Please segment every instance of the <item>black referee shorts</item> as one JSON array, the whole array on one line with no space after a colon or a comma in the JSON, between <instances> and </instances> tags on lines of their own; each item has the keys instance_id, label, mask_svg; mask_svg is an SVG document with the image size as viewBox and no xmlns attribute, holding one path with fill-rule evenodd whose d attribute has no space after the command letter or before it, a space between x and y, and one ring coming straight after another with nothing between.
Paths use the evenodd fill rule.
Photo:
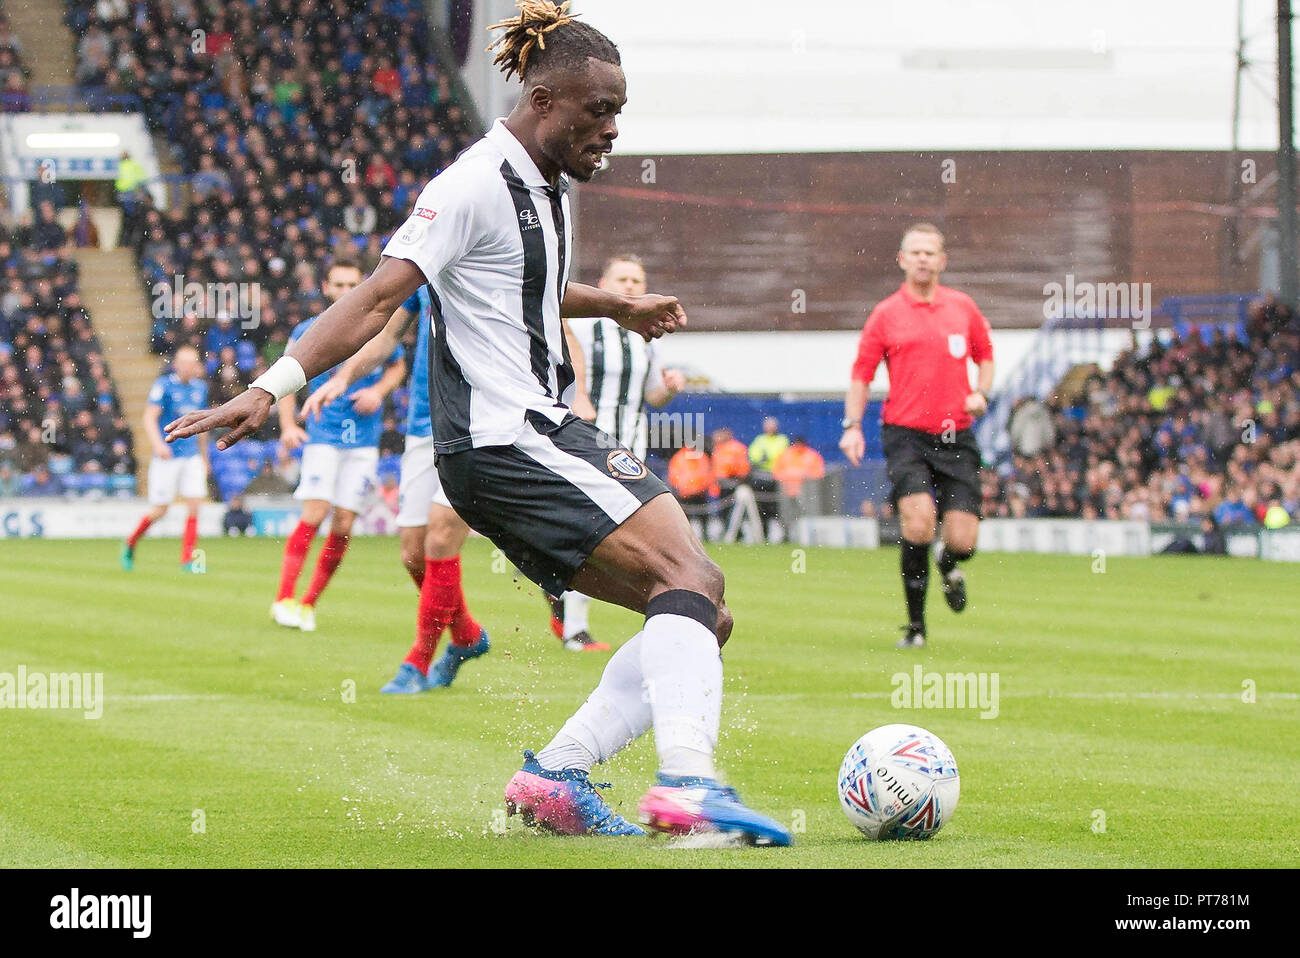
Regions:
<instances>
[{"instance_id":1,"label":"black referee shorts","mask_svg":"<svg viewBox=\"0 0 1300 958\"><path fill-rule=\"evenodd\" d=\"M896 505L903 496L926 492L935 498L940 516L950 510L969 512L981 518L982 493L980 481L981 456L972 430L964 429L950 435L951 441L944 441L944 433L937 434L890 424L882 424L882 446L886 457L887 473L892 485L891 497Z\"/></svg>"},{"instance_id":2,"label":"black referee shorts","mask_svg":"<svg viewBox=\"0 0 1300 958\"><path fill-rule=\"evenodd\" d=\"M529 412L524 431L512 445L481 447L437 456L436 464L442 487L453 508L469 526L490 539L530 579L552 596L563 594L573 576L600 542L649 500L669 491L666 485L626 448L585 420L569 414L558 426L543 416Z\"/></svg>"}]
</instances>

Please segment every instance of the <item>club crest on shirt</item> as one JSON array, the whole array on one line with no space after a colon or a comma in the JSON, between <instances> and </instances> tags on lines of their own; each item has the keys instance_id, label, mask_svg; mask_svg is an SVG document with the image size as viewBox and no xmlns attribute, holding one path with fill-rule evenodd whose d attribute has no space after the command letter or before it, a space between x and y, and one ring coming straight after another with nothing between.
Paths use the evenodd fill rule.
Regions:
<instances>
[{"instance_id":1,"label":"club crest on shirt","mask_svg":"<svg viewBox=\"0 0 1300 958\"><path fill-rule=\"evenodd\" d=\"M521 222L521 230L526 230L540 228L540 220L536 212L530 208L526 208L519 212L519 218Z\"/></svg>"},{"instance_id":2,"label":"club crest on shirt","mask_svg":"<svg viewBox=\"0 0 1300 958\"><path fill-rule=\"evenodd\" d=\"M643 478L647 475L647 469L645 465L628 451L619 449L610 453L607 458L607 469L612 477L623 480L635 480Z\"/></svg>"},{"instance_id":3,"label":"club crest on shirt","mask_svg":"<svg viewBox=\"0 0 1300 958\"><path fill-rule=\"evenodd\" d=\"M948 337L948 344L950 355L955 358L959 359L965 357L967 353L967 346L966 337L961 334L950 334Z\"/></svg>"},{"instance_id":4,"label":"club crest on shirt","mask_svg":"<svg viewBox=\"0 0 1300 958\"><path fill-rule=\"evenodd\" d=\"M399 237L400 242L406 244L411 244L417 241L423 234L428 221L418 217L418 213L407 220Z\"/></svg>"}]
</instances>

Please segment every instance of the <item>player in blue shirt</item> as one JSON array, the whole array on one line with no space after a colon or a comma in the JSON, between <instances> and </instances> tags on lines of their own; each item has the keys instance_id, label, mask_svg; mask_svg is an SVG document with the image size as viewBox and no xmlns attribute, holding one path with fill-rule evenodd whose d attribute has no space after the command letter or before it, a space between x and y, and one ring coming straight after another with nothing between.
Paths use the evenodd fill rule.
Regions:
<instances>
[{"instance_id":1,"label":"player in blue shirt","mask_svg":"<svg viewBox=\"0 0 1300 958\"><path fill-rule=\"evenodd\" d=\"M132 570L136 545L153 523L162 518L179 495L186 507L187 515L181 546L181 570L188 572L202 572L192 559L197 538L198 512L200 504L207 496L208 452L206 436L192 437L169 445L163 439L159 423L171 421L181 415L207 407L208 387L202 377L203 365L197 350L186 345L178 349L172 360L172 371L161 376L153 383L147 398L144 423L153 451L148 473L147 496L150 509L123 545L121 560L124 569Z\"/></svg>"},{"instance_id":2,"label":"player in blue shirt","mask_svg":"<svg viewBox=\"0 0 1300 958\"><path fill-rule=\"evenodd\" d=\"M470 614L463 592L459 555L469 531L443 493L435 465L429 398L428 338L431 326L431 302L427 288L422 287L405 301L383 330L349 360L339 366L324 387L313 392L303 408L308 417L330 406L373 372L416 323L418 331L410 384L405 449L401 463L398 524L403 564L420 590L415 640L396 677L380 690L392 694L411 694L450 685L464 661L484 654L490 647L487 633ZM443 631L450 628L452 640L436 664L431 664Z\"/></svg>"},{"instance_id":3,"label":"player in blue shirt","mask_svg":"<svg viewBox=\"0 0 1300 958\"><path fill-rule=\"evenodd\" d=\"M353 524L376 485L376 469L384 399L405 377L406 367L400 346L387 354L387 369L379 370L379 363L344 392L305 418L306 430L296 423L296 398L288 395L278 403L282 443L289 452L303 445L300 482L294 497L304 502L300 520L286 543L278 594L270 609L273 620L282 625L312 632L316 629L314 607L347 549ZM331 264L321 289L331 304L360 283L363 275L356 264L339 260ZM330 533L318 557L313 578L300 603L294 599L297 581L316 531L333 509ZM289 342L294 343L316 320L314 316L293 329ZM312 393L325 384L335 370L329 370L308 383Z\"/></svg>"}]
</instances>

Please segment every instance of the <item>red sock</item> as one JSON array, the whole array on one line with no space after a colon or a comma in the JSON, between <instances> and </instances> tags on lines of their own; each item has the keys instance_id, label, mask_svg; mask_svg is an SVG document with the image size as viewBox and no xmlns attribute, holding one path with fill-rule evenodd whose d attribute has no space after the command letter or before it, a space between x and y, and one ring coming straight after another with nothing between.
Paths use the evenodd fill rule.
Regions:
<instances>
[{"instance_id":1,"label":"red sock","mask_svg":"<svg viewBox=\"0 0 1300 958\"><path fill-rule=\"evenodd\" d=\"M458 576L457 584L458 606L451 622L451 629L452 641L456 644L462 646L470 646L476 644L480 639L482 630L480 625L469 612L464 595L461 581Z\"/></svg>"},{"instance_id":2,"label":"red sock","mask_svg":"<svg viewBox=\"0 0 1300 958\"><path fill-rule=\"evenodd\" d=\"M192 560L194 548L198 539L197 516L192 515L187 517L182 539L181 552L181 564L187 564Z\"/></svg>"},{"instance_id":3,"label":"red sock","mask_svg":"<svg viewBox=\"0 0 1300 958\"><path fill-rule=\"evenodd\" d=\"M443 630L452 622L457 610L461 576L459 557L448 559L426 559L424 579L418 607L416 637L413 645L405 660L423 673L427 672Z\"/></svg>"},{"instance_id":4,"label":"red sock","mask_svg":"<svg viewBox=\"0 0 1300 958\"><path fill-rule=\"evenodd\" d=\"M349 543L350 536L330 533L319 555L314 574L307 593L303 596L302 605L314 606L341 562Z\"/></svg>"},{"instance_id":5,"label":"red sock","mask_svg":"<svg viewBox=\"0 0 1300 958\"><path fill-rule=\"evenodd\" d=\"M286 544L282 565L281 578L277 601L293 598L296 587L296 583L318 526L299 521L289 538Z\"/></svg>"},{"instance_id":6,"label":"red sock","mask_svg":"<svg viewBox=\"0 0 1300 958\"><path fill-rule=\"evenodd\" d=\"M152 524L154 520L147 513L140 521L138 525L127 541L129 548L133 549L138 541Z\"/></svg>"}]
</instances>

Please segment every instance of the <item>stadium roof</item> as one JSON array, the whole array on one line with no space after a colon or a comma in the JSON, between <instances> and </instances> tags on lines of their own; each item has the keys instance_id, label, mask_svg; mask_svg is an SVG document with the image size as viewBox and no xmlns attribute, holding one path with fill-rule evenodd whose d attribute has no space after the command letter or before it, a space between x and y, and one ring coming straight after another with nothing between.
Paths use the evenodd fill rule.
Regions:
<instances>
[{"instance_id":1,"label":"stadium roof","mask_svg":"<svg viewBox=\"0 0 1300 958\"><path fill-rule=\"evenodd\" d=\"M664 0L649 7L620 0L579 0L574 9L620 44L630 90L618 151L626 154L975 149L1220 149L1230 147L1237 5L1229 0L1095 0L1087 4L1017 0L938 0L922 7L909 0L813 0L801 4L756 0L741 4ZM1269 0L1245 0L1246 54L1255 64L1243 78L1242 148L1275 149L1275 5Z\"/></svg>"}]
</instances>

